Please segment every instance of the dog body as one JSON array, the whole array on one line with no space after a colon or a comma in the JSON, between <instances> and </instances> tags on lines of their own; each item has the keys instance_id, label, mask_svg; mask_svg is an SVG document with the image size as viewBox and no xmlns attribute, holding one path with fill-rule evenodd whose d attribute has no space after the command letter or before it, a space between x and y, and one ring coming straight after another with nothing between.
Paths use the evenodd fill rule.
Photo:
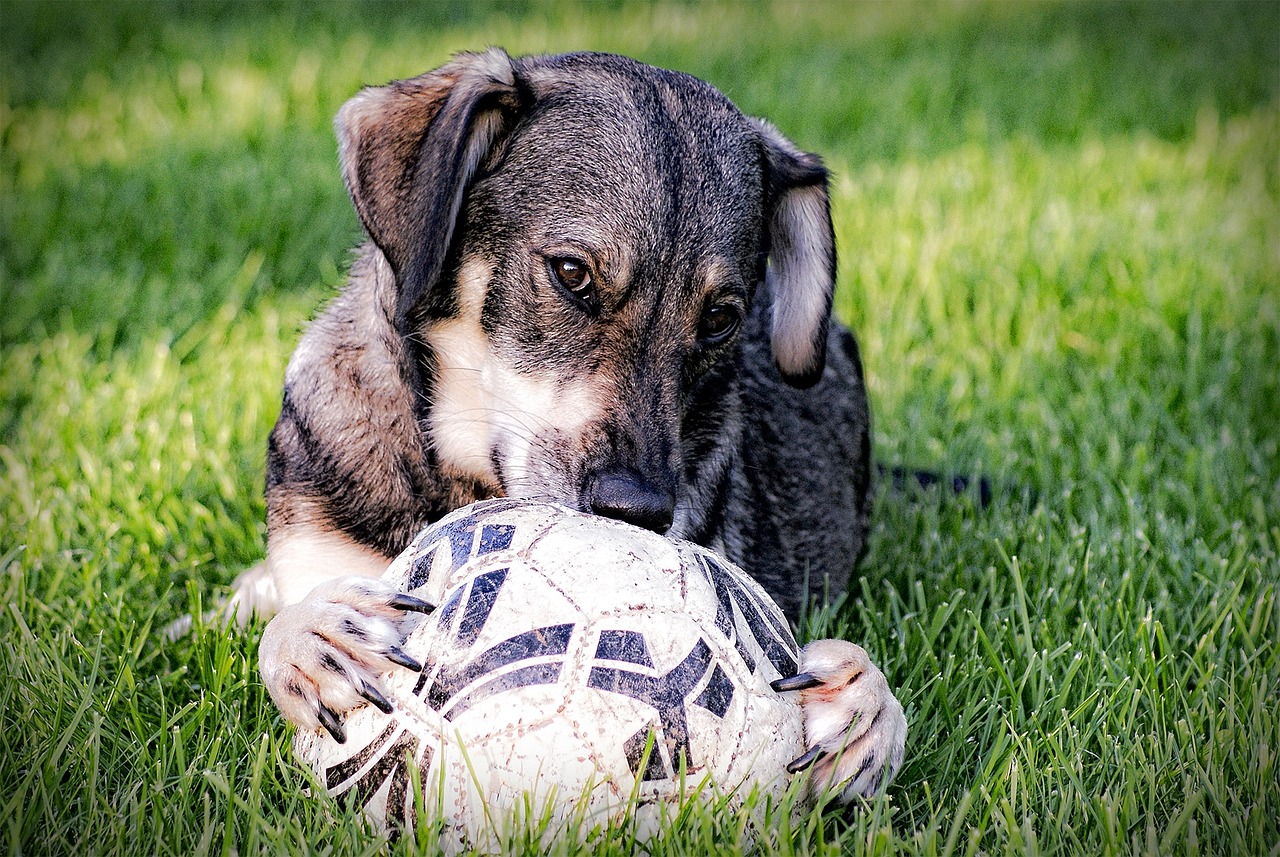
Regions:
<instances>
[{"instance_id":1,"label":"dog body","mask_svg":"<svg viewBox=\"0 0 1280 857\"><path fill-rule=\"evenodd\" d=\"M272 695L290 720L335 731L336 715L367 700L379 702L376 673L399 656L398 601L370 582L424 525L473 500L504 495L557 502L711 546L751 572L794 620L812 591L842 592L864 543L870 490L869 415L857 347L850 332L830 320L835 258L824 167L763 122L742 116L721 93L695 78L600 53L512 59L497 50L461 56L435 72L360 93L337 118L344 178L370 240L358 253L348 286L306 332L287 370L282 411L268 446L268 562L241 580L239 599L262 612L282 610L263 635L262 671ZM863 732L866 753L845 752L873 791L900 763L905 721L887 686L876 704L892 716Z\"/></svg>"}]
</instances>

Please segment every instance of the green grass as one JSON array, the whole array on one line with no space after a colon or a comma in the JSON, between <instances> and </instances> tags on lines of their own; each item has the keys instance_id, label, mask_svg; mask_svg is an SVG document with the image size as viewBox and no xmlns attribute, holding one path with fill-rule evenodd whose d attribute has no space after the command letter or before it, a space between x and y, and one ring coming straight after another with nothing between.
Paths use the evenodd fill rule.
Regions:
<instances>
[{"instance_id":1,"label":"green grass","mask_svg":"<svg viewBox=\"0 0 1280 857\"><path fill-rule=\"evenodd\" d=\"M256 677L256 633L206 628L178 644L162 644L156 628L217 598L233 575L263 554L263 456L286 361L303 321L337 287L358 230L338 177L330 117L360 84L420 73L459 49L500 43L513 51L610 49L703 76L829 162L841 259L838 310L860 333L876 417L876 453L887 462L991 475L997 484L1034 490L1040 503L879 493L870 549L843 608L809 628L862 640L900 691L911 723L907 761L887 797L848 817L812 813L776 822L758 844L764 854L1280 854L1280 558L1280 4L1027 4L567 5L365 6L0 4L0 836L10 854L370 853L386 847L351 814L306 793L288 736ZM692 805L650 854L739 853L744 847L735 815ZM627 829L597 831L590 849L631 854Z\"/></svg>"}]
</instances>

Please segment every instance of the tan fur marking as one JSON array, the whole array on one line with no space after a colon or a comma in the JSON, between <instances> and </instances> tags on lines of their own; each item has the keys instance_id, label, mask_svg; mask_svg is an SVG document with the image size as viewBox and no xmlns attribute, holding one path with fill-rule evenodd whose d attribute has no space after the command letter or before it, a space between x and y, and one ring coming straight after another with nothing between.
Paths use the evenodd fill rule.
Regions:
<instances>
[{"instance_id":1,"label":"tan fur marking","mask_svg":"<svg viewBox=\"0 0 1280 857\"><path fill-rule=\"evenodd\" d=\"M277 610L299 602L315 587L332 579L352 575L380 578L390 563L390 559L353 541L339 532L323 529L305 521L269 535L267 565L274 584Z\"/></svg>"},{"instance_id":2,"label":"tan fur marking","mask_svg":"<svg viewBox=\"0 0 1280 857\"><path fill-rule=\"evenodd\" d=\"M459 316L434 325L423 334L437 358L434 399L429 418L429 434L442 463L491 483L497 480L489 455L496 446L501 456L506 490L517 493L527 476L535 437L552 429L572 439L599 417L601 397L597 385L585 380L567 382L520 373L495 356L480 325L480 315L493 266L486 261L473 259L463 264L458 277Z\"/></svg>"}]
</instances>

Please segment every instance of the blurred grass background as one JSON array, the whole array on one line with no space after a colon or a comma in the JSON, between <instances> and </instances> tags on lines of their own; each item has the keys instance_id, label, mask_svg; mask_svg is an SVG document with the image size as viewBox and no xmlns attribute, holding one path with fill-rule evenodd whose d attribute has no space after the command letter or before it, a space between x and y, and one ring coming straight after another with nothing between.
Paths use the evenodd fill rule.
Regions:
<instances>
[{"instance_id":1,"label":"blurred grass background","mask_svg":"<svg viewBox=\"0 0 1280 857\"><path fill-rule=\"evenodd\" d=\"M330 118L359 85L419 74L459 50L499 44L514 52L604 49L696 74L828 161L841 258L838 311L860 334L874 404L877 455L887 462L982 474L1035 491L1040 505L880 493L871 548L845 604L808 629L863 641L900 691L912 722L907 764L886 798L847 819L809 814L761 839L763 853L1279 853L1277 774L1280 605L1280 3L623 3L3 3L0 10L0 806L9 853L361 853L380 847L350 814L302 794L287 735L256 680L255 633L206 629L173 646L160 643L155 628L207 602L263 549L262 461L286 360L304 322L339 285L359 229L340 182ZM735 818L709 809L651 846L651 853L737 853L745 846ZM629 854L624 833L599 831L590 849Z\"/></svg>"}]
</instances>

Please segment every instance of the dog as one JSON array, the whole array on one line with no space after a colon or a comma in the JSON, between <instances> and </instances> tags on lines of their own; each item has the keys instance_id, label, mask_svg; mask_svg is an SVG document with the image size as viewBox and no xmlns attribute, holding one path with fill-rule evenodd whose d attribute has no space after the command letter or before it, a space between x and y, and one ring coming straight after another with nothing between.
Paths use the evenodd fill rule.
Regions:
<instances>
[{"instance_id":1,"label":"dog","mask_svg":"<svg viewBox=\"0 0 1280 857\"><path fill-rule=\"evenodd\" d=\"M405 613L433 608L376 580L423 526L474 500L505 496L551 501L706 545L747 569L795 622L812 597L842 592L863 548L871 496L870 418L856 338L831 317L836 262L825 167L763 120L743 116L717 89L694 77L612 55L591 53L515 58L494 49L464 54L427 75L362 90L342 107L336 121L343 178L369 240L358 251L345 288L307 329L286 370L282 409L267 446L268 559L237 581L234 606L242 615L275 613L260 642L260 674L287 720L343 739L342 714L367 702L387 709L377 676L391 669L421 667L400 649ZM882 789L901 765L906 727L903 709L863 649L841 641L819 641L802 650L798 675L780 680L779 690L800 690L809 750L793 767L815 764L814 790L849 800Z\"/></svg>"}]
</instances>

